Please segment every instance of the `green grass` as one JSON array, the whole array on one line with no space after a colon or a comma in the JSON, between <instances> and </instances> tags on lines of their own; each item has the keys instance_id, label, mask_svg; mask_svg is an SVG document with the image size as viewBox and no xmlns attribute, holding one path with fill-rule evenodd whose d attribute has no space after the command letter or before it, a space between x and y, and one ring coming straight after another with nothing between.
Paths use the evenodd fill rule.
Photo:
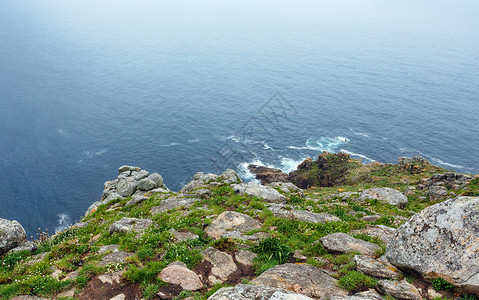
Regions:
<instances>
[{"instance_id":1,"label":"green grass","mask_svg":"<svg viewBox=\"0 0 479 300\"><path fill-rule=\"evenodd\" d=\"M355 293L361 291L366 290L369 288L374 288L377 282L377 280L362 273L357 271L347 271L345 275L341 277L338 281L339 286L345 289L351 293Z\"/></svg>"}]
</instances>

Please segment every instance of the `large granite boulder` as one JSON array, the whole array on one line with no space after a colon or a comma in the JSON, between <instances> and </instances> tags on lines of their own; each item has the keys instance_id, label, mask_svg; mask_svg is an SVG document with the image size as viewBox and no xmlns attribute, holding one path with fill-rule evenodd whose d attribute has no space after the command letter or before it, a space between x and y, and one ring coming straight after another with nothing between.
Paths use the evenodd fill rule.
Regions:
<instances>
[{"instance_id":1,"label":"large granite boulder","mask_svg":"<svg viewBox=\"0 0 479 300\"><path fill-rule=\"evenodd\" d=\"M260 184L253 182L248 182L250 183L232 184L231 186L237 194L244 195L255 196L269 202L278 203L282 203L286 201L286 197L273 188L268 186L264 186Z\"/></svg>"},{"instance_id":2,"label":"large granite boulder","mask_svg":"<svg viewBox=\"0 0 479 300\"><path fill-rule=\"evenodd\" d=\"M324 247L326 249L331 252L342 253L357 252L363 255L371 256L375 256L380 249L382 248L375 244L367 242L363 240L357 239L347 234L343 233L334 233L326 236L320 239L320 241Z\"/></svg>"},{"instance_id":3,"label":"large granite boulder","mask_svg":"<svg viewBox=\"0 0 479 300\"><path fill-rule=\"evenodd\" d=\"M207 261L212 264L211 274L208 279L212 284L218 283L227 280L230 275L234 273L237 269L237 267L232 256L232 255L212 247L208 247L208 248L201 252L205 261Z\"/></svg>"},{"instance_id":4,"label":"large granite boulder","mask_svg":"<svg viewBox=\"0 0 479 300\"><path fill-rule=\"evenodd\" d=\"M217 239L221 238L225 234L234 231L243 234L247 232L252 230L261 228L262 226L260 222L249 216L244 214L232 211L227 211L222 213L206 228L205 233L210 237Z\"/></svg>"},{"instance_id":5,"label":"large granite boulder","mask_svg":"<svg viewBox=\"0 0 479 300\"><path fill-rule=\"evenodd\" d=\"M398 207L403 208L407 205L408 201L407 197L403 194L397 190L390 188L377 187L371 188L366 190L362 192L359 198L360 202L361 201L372 199L376 199L385 201L390 204Z\"/></svg>"},{"instance_id":6,"label":"large granite boulder","mask_svg":"<svg viewBox=\"0 0 479 300\"><path fill-rule=\"evenodd\" d=\"M19 246L26 242L26 233L24 229L19 222L15 221L11 221L6 219L0 218L0 255L4 254L10 250Z\"/></svg>"},{"instance_id":7,"label":"large granite boulder","mask_svg":"<svg viewBox=\"0 0 479 300\"><path fill-rule=\"evenodd\" d=\"M304 295L300 294L290 291L284 289L260 285L251 285L239 284L234 287L225 287L220 289L207 299L210 300L278 300L313 300L313 299Z\"/></svg>"},{"instance_id":8,"label":"large granite boulder","mask_svg":"<svg viewBox=\"0 0 479 300\"><path fill-rule=\"evenodd\" d=\"M440 276L454 285L458 290L479 295L479 197L458 197L429 207L413 216L407 222L400 226L395 234L388 242L386 255L388 260L394 265L400 268L413 270L420 273L423 277L430 280Z\"/></svg>"},{"instance_id":9,"label":"large granite boulder","mask_svg":"<svg viewBox=\"0 0 479 300\"><path fill-rule=\"evenodd\" d=\"M198 172L193 176L193 180L188 183L182 188L181 193L186 194L195 193L195 191L204 189L208 189L215 186L218 186L224 183L229 184L237 184L242 182L240 178L235 171L231 169L228 169L220 175L212 174L206 174L202 172Z\"/></svg>"},{"instance_id":10,"label":"large granite boulder","mask_svg":"<svg viewBox=\"0 0 479 300\"><path fill-rule=\"evenodd\" d=\"M344 296L348 295L345 291L338 287L336 279L330 276L323 271L309 264L301 264L285 263L287 264L278 265L266 271L252 281L251 283L274 287L292 291L303 294L310 297L324 299L327 297L336 295L339 296Z\"/></svg>"}]
</instances>

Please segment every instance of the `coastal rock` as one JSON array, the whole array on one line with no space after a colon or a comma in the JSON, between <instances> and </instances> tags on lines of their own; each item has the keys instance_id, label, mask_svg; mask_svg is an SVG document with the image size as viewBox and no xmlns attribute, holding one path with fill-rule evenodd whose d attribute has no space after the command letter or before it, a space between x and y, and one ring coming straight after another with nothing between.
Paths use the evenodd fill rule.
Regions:
<instances>
[{"instance_id":1,"label":"coastal rock","mask_svg":"<svg viewBox=\"0 0 479 300\"><path fill-rule=\"evenodd\" d=\"M390 188L386 188L377 187L369 189L362 192L358 200L362 201L372 199L376 199L385 201L392 205L394 205L400 208L404 208L407 204L408 200L406 196L397 190Z\"/></svg>"},{"instance_id":2,"label":"coastal rock","mask_svg":"<svg viewBox=\"0 0 479 300\"><path fill-rule=\"evenodd\" d=\"M131 173L131 172L135 171L137 172L141 170L141 168L133 166L125 165L121 166L118 170L119 174L121 174L125 172L129 172L130 175Z\"/></svg>"},{"instance_id":3,"label":"coastal rock","mask_svg":"<svg viewBox=\"0 0 479 300\"><path fill-rule=\"evenodd\" d=\"M291 182L300 188L305 189L315 186L329 187L344 183L347 174L352 161L350 155L343 153L330 153L326 151L320 154L319 153L317 160L314 161L310 158L308 158L298 165L297 169L289 174L288 181Z\"/></svg>"},{"instance_id":4,"label":"coastal rock","mask_svg":"<svg viewBox=\"0 0 479 300\"><path fill-rule=\"evenodd\" d=\"M181 198L173 197L166 199L162 200L159 206L152 207L150 211L153 215L169 211L169 210L181 207L188 207L192 206L195 202L202 200L198 198Z\"/></svg>"},{"instance_id":5,"label":"coastal rock","mask_svg":"<svg viewBox=\"0 0 479 300\"><path fill-rule=\"evenodd\" d=\"M133 195L133 194L136 190L138 186L138 182L133 179L135 178L129 177L120 180L117 185L116 190L119 195L123 197L129 197Z\"/></svg>"},{"instance_id":6,"label":"coastal rock","mask_svg":"<svg viewBox=\"0 0 479 300\"><path fill-rule=\"evenodd\" d=\"M385 243L387 244L389 240L395 233L397 229L388 226L382 225L367 225L367 227L363 229L359 230L355 230L351 233L356 234L364 234L376 237L380 239Z\"/></svg>"},{"instance_id":7,"label":"coastal rock","mask_svg":"<svg viewBox=\"0 0 479 300\"><path fill-rule=\"evenodd\" d=\"M137 187L140 190L149 191L157 187L155 182L153 180L146 178L139 180Z\"/></svg>"},{"instance_id":8,"label":"coastal rock","mask_svg":"<svg viewBox=\"0 0 479 300\"><path fill-rule=\"evenodd\" d=\"M237 184L243 182L235 171L231 169L227 169L220 177L221 177L223 182L229 184Z\"/></svg>"},{"instance_id":9,"label":"coastal rock","mask_svg":"<svg viewBox=\"0 0 479 300\"><path fill-rule=\"evenodd\" d=\"M23 244L26 242L26 233L24 229L20 223L14 220L12 221L6 219L0 218L0 255L2 255L10 250Z\"/></svg>"},{"instance_id":10,"label":"coastal rock","mask_svg":"<svg viewBox=\"0 0 479 300\"><path fill-rule=\"evenodd\" d=\"M309 264L297 264L287 263L285 264L279 265L267 270L251 282L253 284L257 284L279 288L292 291L303 294L310 297L319 298L324 298L335 295L341 296L345 296L348 294L337 286L337 280L328 275L323 271Z\"/></svg>"},{"instance_id":11,"label":"coastal rock","mask_svg":"<svg viewBox=\"0 0 479 300\"><path fill-rule=\"evenodd\" d=\"M320 239L320 241L324 247L326 249L331 252L347 253L356 251L363 255L374 256L381 249L378 245L374 244L358 239L356 239L347 234L343 233L334 233L326 236Z\"/></svg>"},{"instance_id":12,"label":"coastal rock","mask_svg":"<svg viewBox=\"0 0 479 300\"><path fill-rule=\"evenodd\" d=\"M109 230L110 234L117 232L122 233L127 233L132 231L137 232L141 232L145 230L151 225L153 224L153 221L150 219L124 218L123 218L118 221L113 223L110 227Z\"/></svg>"},{"instance_id":13,"label":"coastal rock","mask_svg":"<svg viewBox=\"0 0 479 300\"><path fill-rule=\"evenodd\" d=\"M275 216L280 218L289 219L296 219L302 221L314 223L322 223L340 221L340 219L333 215L322 213L316 213L305 211L292 209L288 209L287 205L279 204L272 204L267 207L273 214Z\"/></svg>"},{"instance_id":14,"label":"coastal rock","mask_svg":"<svg viewBox=\"0 0 479 300\"><path fill-rule=\"evenodd\" d=\"M257 256L257 254L253 252L246 250L240 249L235 255L236 261L241 264L248 266L252 266L253 265L253 261Z\"/></svg>"},{"instance_id":15,"label":"coastal rock","mask_svg":"<svg viewBox=\"0 0 479 300\"><path fill-rule=\"evenodd\" d=\"M278 203L282 203L286 201L286 197L282 195L277 191L273 188L268 186L264 186L254 182L248 182L250 183L232 184L231 186L235 192L241 195L245 195L254 196L262 199L269 202Z\"/></svg>"},{"instance_id":16,"label":"coastal rock","mask_svg":"<svg viewBox=\"0 0 479 300\"><path fill-rule=\"evenodd\" d=\"M37 250L37 244L31 241L27 241L19 246L14 248L9 251L10 253L14 253L22 251L26 251L33 252Z\"/></svg>"},{"instance_id":17,"label":"coastal rock","mask_svg":"<svg viewBox=\"0 0 479 300\"><path fill-rule=\"evenodd\" d=\"M261 228L261 223L249 216L244 214L232 211L227 211L222 213L206 228L205 233L209 236L215 239L219 239L226 233L230 231L236 231L242 234L252 230Z\"/></svg>"},{"instance_id":18,"label":"coastal rock","mask_svg":"<svg viewBox=\"0 0 479 300\"><path fill-rule=\"evenodd\" d=\"M273 188L278 188L283 192L286 194L293 194L301 196L299 197L304 197L304 193L303 192L300 188L296 186L292 183L288 182L273 182L267 185Z\"/></svg>"},{"instance_id":19,"label":"coastal rock","mask_svg":"<svg viewBox=\"0 0 479 300\"><path fill-rule=\"evenodd\" d=\"M238 269L231 255L225 252L215 249L217 248L209 247L201 252L205 260L209 262L213 265L211 272L211 274L222 281L226 280L228 277L230 275Z\"/></svg>"},{"instance_id":20,"label":"coastal rock","mask_svg":"<svg viewBox=\"0 0 479 300\"><path fill-rule=\"evenodd\" d=\"M399 268L414 270L429 280L439 277L443 278L465 293L479 295L479 197L457 197L429 207L411 217L408 221L399 227L396 233L389 241L386 254L389 261Z\"/></svg>"},{"instance_id":21,"label":"coastal rock","mask_svg":"<svg viewBox=\"0 0 479 300\"><path fill-rule=\"evenodd\" d=\"M426 193L429 198L430 201L440 201L445 199L448 195L448 191L445 187L441 186L432 186Z\"/></svg>"},{"instance_id":22,"label":"coastal rock","mask_svg":"<svg viewBox=\"0 0 479 300\"><path fill-rule=\"evenodd\" d=\"M98 266L103 267L101 266L106 266L110 264L116 264L125 263L127 258L131 257L135 254L124 251L117 251L106 255L97 265Z\"/></svg>"},{"instance_id":23,"label":"coastal rock","mask_svg":"<svg viewBox=\"0 0 479 300\"><path fill-rule=\"evenodd\" d=\"M377 278L388 279L398 279L400 274L399 270L387 262L387 260L382 257L378 259L367 256L361 255L357 255L353 258L357 266L357 270L363 273L373 276Z\"/></svg>"},{"instance_id":24,"label":"coastal rock","mask_svg":"<svg viewBox=\"0 0 479 300\"><path fill-rule=\"evenodd\" d=\"M186 265L178 261L169 265L161 271L158 277L163 281L171 284L180 285L184 290L193 291L201 289L203 285L200 279L197 274L187 268Z\"/></svg>"},{"instance_id":25,"label":"coastal rock","mask_svg":"<svg viewBox=\"0 0 479 300\"><path fill-rule=\"evenodd\" d=\"M262 185L267 185L274 182L287 182L288 180L288 174L284 173L279 169L270 168L268 167L251 164L247 166L249 167L248 168L251 172L252 173L256 175L256 179L260 181Z\"/></svg>"},{"instance_id":26,"label":"coastal rock","mask_svg":"<svg viewBox=\"0 0 479 300\"><path fill-rule=\"evenodd\" d=\"M380 280L377 284L378 289L390 296L396 299L405 300L423 300L419 292L416 287L409 283L404 280L399 282L400 281Z\"/></svg>"},{"instance_id":27,"label":"coastal rock","mask_svg":"<svg viewBox=\"0 0 479 300\"><path fill-rule=\"evenodd\" d=\"M313 299L304 295L283 289L279 288L271 287L260 285L251 285L239 284L234 287L225 287L218 290L213 295L208 298L208 300L276 300L313 300Z\"/></svg>"}]
</instances>

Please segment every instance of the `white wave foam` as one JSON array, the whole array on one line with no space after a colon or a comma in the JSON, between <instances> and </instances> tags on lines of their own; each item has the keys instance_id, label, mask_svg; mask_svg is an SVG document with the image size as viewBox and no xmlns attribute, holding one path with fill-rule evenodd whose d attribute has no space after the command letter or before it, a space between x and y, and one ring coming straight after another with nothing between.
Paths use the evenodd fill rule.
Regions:
<instances>
[{"instance_id":1,"label":"white wave foam","mask_svg":"<svg viewBox=\"0 0 479 300\"><path fill-rule=\"evenodd\" d=\"M60 128L58 130L57 128L57 133L61 135L65 135L66 134L64 130Z\"/></svg>"},{"instance_id":2,"label":"white wave foam","mask_svg":"<svg viewBox=\"0 0 479 300\"><path fill-rule=\"evenodd\" d=\"M259 183L259 182L256 178L256 176L252 173L250 171L247 167L251 164L262 166L266 166L262 161L256 159L250 162L243 162L238 165L238 174L243 180L244 181L249 182L251 181ZM273 167L271 166L267 166L268 167Z\"/></svg>"},{"instance_id":3,"label":"white wave foam","mask_svg":"<svg viewBox=\"0 0 479 300\"><path fill-rule=\"evenodd\" d=\"M318 140L314 141L311 137L307 140L305 146L300 147L294 146L287 146L291 149L302 150L310 150L322 152L325 151L332 152L336 152L337 148L346 143L350 141L347 137L338 136L333 138L327 137L322 137Z\"/></svg>"},{"instance_id":4,"label":"white wave foam","mask_svg":"<svg viewBox=\"0 0 479 300\"><path fill-rule=\"evenodd\" d=\"M289 173L296 170L298 165L306 159L306 157L303 158L298 160L293 159L284 157L281 157L281 167L278 169L280 169L285 173Z\"/></svg>"},{"instance_id":5,"label":"white wave foam","mask_svg":"<svg viewBox=\"0 0 479 300\"><path fill-rule=\"evenodd\" d=\"M100 150L95 153L95 155L100 156L108 152L109 150L108 148L104 148Z\"/></svg>"},{"instance_id":6,"label":"white wave foam","mask_svg":"<svg viewBox=\"0 0 479 300\"><path fill-rule=\"evenodd\" d=\"M340 153L341 152L351 155L349 156L358 157L359 157L366 160L370 162L373 162L377 160L374 160L362 154L355 153L347 150L345 149L340 149Z\"/></svg>"},{"instance_id":7,"label":"white wave foam","mask_svg":"<svg viewBox=\"0 0 479 300\"><path fill-rule=\"evenodd\" d=\"M358 136L360 136L368 138L371 136L369 134L354 130L355 129L349 128L350 131L354 134Z\"/></svg>"},{"instance_id":8,"label":"white wave foam","mask_svg":"<svg viewBox=\"0 0 479 300\"><path fill-rule=\"evenodd\" d=\"M447 166L453 168L461 169L465 168L465 167L461 165L457 165L442 161L442 160L438 158L430 157L430 158L432 161L441 165Z\"/></svg>"},{"instance_id":9,"label":"white wave foam","mask_svg":"<svg viewBox=\"0 0 479 300\"><path fill-rule=\"evenodd\" d=\"M190 143L196 143L200 141L200 139L191 139L187 141Z\"/></svg>"},{"instance_id":10,"label":"white wave foam","mask_svg":"<svg viewBox=\"0 0 479 300\"><path fill-rule=\"evenodd\" d=\"M59 218L57 222L58 224L56 228L55 229L55 233L60 232L66 229L72 225L72 223L71 219L69 215L64 213L62 213L57 215Z\"/></svg>"},{"instance_id":11,"label":"white wave foam","mask_svg":"<svg viewBox=\"0 0 479 300\"><path fill-rule=\"evenodd\" d=\"M180 144L176 142L172 142L172 143L167 144L163 144L160 146L165 147L167 147L176 146Z\"/></svg>"},{"instance_id":12,"label":"white wave foam","mask_svg":"<svg viewBox=\"0 0 479 300\"><path fill-rule=\"evenodd\" d=\"M274 151L276 150L271 147L266 143L264 143L263 148L267 150L270 150Z\"/></svg>"}]
</instances>

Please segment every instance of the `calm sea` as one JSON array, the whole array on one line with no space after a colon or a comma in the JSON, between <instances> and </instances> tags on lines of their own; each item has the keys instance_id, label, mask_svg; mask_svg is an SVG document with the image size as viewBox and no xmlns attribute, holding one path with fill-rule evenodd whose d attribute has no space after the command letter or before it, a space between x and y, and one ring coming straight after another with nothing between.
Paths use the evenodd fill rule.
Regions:
<instances>
[{"instance_id":1,"label":"calm sea","mask_svg":"<svg viewBox=\"0 0 479 300\"><path fill-rule=\"evenodd\" d=\"M252 162L278 167L290 172L303 159L323 151L344 151L364 161L396 162L399 156L421 155L438 165L461 172L479 173L479 31L479 2L458 0L393 1L389 0L290 1L272 0L202 0L143 1L1 0L0 8L0 217L19 220L32 236L40 228L53 231L79 220L89 205L100 198L104 181L115 178L120 165L129 164L162 174L169 189L178 190L198 171L218 172L227 167L237 169L245 179L252 178L243 167Z\"/></svg>"}]
</instances>

